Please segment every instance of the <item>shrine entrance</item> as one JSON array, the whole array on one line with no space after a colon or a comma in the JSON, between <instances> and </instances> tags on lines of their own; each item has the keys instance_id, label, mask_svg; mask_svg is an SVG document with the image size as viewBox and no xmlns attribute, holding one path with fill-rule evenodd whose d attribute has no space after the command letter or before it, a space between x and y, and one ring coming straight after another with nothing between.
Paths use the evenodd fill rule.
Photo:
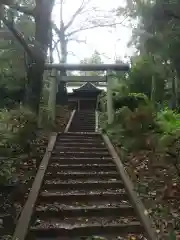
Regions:
<instances>
[{"instance_id":1,"label":"shrine entrance","mask_svg":"<svg viewBox=\"0 0 180 240\"><path fill-rule=\"evenodd\" d=\"M45 70L52 70L51 75L52 80L51 81L49 99L49 103L50 117L54 123L56 116L56 105L57 87L59 84L63 84L65 82L86 82L85 86L92 88L91 82L97 83L98 82L107 82L107 108L108 122L110 125L113 121L114 117L113 104L112 95L113 71L117 72L120 71L126 72L130 69L128 64L45 64ZM72 101L72 105L75 104L75 109L86 108L94 108L97 97L99 93L96 91L89 91L91 90L86 91L80 88L78 94L78 89L73 91L72 98L76 96L76 101ZM57 78L57 74L59 71L62 73L66 71L103 71L107 73L103 76L65 76L60 74L60 79Z\"/></svg>"},{"instance_id":2,"label":"shrine entrance","mask_svg":"<svg viewBox=\"0 0 180 240\"><path fill-rule=\"evenodd\" d=\"M97 101L98 95L103 91L99 89L95 86L95 85L89 82L88 82L84 84L79 88L73 90L73 93L69 93L68 96L68 104L70 109L83 110L95 110L96 108Z\"/></svg>"}]
</instances>

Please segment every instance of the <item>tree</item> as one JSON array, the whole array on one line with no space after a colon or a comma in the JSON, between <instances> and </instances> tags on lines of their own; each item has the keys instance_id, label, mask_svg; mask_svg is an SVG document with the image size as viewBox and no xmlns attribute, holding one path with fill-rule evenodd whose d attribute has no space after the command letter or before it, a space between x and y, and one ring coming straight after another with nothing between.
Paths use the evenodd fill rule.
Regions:
<instances>
[{"instance_id":1,"label":"tree","mask_svg":"<svg viewBox=\"0 0 180 240\"><path fill-rule=\"evenodd\" d=\"M180 15L177 9L179 9L179 1L168 2L164 0L154 1L131 1L129 0L127 4L128 8L127 12L131 18L137 22L137 28L133 29L133 35L130 44L135 46L137 50L137 54L139 54L143 57L144 56L148 56L157 59L154 61L158 61L158 72L165 70L166 74L164 77L165 82L171 82L172 90L172 101L171 105L174 106L176 105L177 99L175 98L177 90L175 86L178 86L180 82L180 73L179 64L178 64L180 56L177 50L180 43L180 33L178 17ZM152 81L158 81L153 76ZM156 93L161 95L161 92ZM157 85L157 83L152 85ZM160 74L163 76L163 73ZM178 82L176 82L178 78Z\"/></svg>"},{"instance_id":2,"label":"tree","mask_svg":"<svg viewBox=\"0 0 180 240\"><path fill-rule=\"evenodd\" d=\"M24 4L20 4L23 2L16 2L12 0L5 1L1 0L0 6L1 8L1 13L0 17L4 24L10 31L23 48L28 57L27 74L28 84L27 82L26 102L29 107L38 114L42 87L42 77L44 70L44 66L46 59L49 42L49 34L51 26L51 14L54 3L54 0L36 0L34 6L33 1L29 1L32 7L28 7ZM34 18L35 28L34 39L31 39L27 42L22 33L18 31L7 17L6 17L4 5L8 5L10 8L10 10L16 10L30 16L30 19Z\"/></svg>"},{"instance_id":3,"label":"tree","mask_svg":"<svg viewBox=\"0 0 180 240\"><path fill-rule=\"evenodd\" d=\"M68 21L65 21L65 17L64 10L66 2L67 1L61 0L60 1L60 28L59 28L54 24L53 23L53 27L59 39L55 44L54 46L54 50L59 42L60 43L61 55L61 62L63 63L67 62L68 48L68 43L71 41L75 41L80 43L84 42L85 44L85 41L81 39L78 39L78 33L89 30L97 28L108 27L112 27L118 25L116 24L121 24L121 21L117 21L116 17L116 13L112 10L111 10L107 12L101 10L94 6L93 1L91 0L81 0L81 2L80 6L76 9L74 13ZM75 26L78 25L78 27Z\"/></svg>"},{"instance_id":4,"label":"tree","mask_svg":"<svg viewBox=\"0 0 180 240\"><path fill-rule=\"evenodd\" d=\"M0 43L0 56L1 54L0 61L0 97L1 107L7 106L9 104L9 100L15 103L23 100L25 92L25 86L27 82L26 77L26 64L24 50L12 36L12 35L6 28L6 27L1 24L0 35L1 36ZM24 34L24 38L27 40L33 37L34 28L34 24L30 19L29 21L29 16L23 15L17 12L8 10L6 13L6 16L9 21L13 21L13 26Z\"/></svg>"},{"instance_id":5,"label":"tree","mask_svg":"<svg viewBox=\"0 0 180 240\"><path fill-rule=\"evenodd\" d=\"M137 62L133 64L132 69L127 80L129 87L130 91L138 93L138 92L143 93L157 101L162 101L164 96L165 80L166 75L165 74L166 72L165 65L163 69L161 69L161 63L158 63L158 61L153 61L153 59L149 56L141 56L135 61ZM152 92L154 95L154 97L152 97ZM152 80L155 79L155 81Z\"/></svg>"}]
</instances>

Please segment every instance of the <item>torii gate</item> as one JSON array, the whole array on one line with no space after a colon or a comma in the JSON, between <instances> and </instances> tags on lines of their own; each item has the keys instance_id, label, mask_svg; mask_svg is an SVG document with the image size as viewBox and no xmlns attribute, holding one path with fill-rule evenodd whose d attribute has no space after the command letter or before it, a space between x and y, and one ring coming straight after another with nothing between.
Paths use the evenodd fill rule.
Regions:
<instances>
[{"instance_id":1,"label":"torii gate","mask_svg":"<svg viewBox=\"0 0 180 240\"><path fill-rule=\"evenodd\" d=\"M98 77L98 76L93 77L87 76L63 76L61 80L59 81L68 82L99 82L107 82L107 108L108 122L110 125L113 121L114 117L113 109L112 94L112 81L109 77L111 76L111 72L114 71L120 71L127 72L130 68L128 64L45 64L45 70L54 70L51 76L52 78L50 91L49 100L49 109L51 112L51 117L53 122L55 120L56 110L56 103L57 83L58 85L57 78L57 71L106 71L106 76L102 76Z\"/></svg>"}]
</instances>

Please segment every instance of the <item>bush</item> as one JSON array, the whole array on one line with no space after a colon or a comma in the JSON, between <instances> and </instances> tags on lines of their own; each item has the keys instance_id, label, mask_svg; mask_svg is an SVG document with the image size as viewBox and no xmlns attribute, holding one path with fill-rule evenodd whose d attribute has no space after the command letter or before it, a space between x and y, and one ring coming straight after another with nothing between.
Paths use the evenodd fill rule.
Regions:
<instances>
[{"instance_id":1,"label":"bush","mask_svg":"<svg viewBox=\"0 0 180 240\"><path fill-rule=\"evenodd\" d=\"M113 106L115 110L119 109L125 106L126 106L132 111L134 111L138 106L142 105L146 105L148 104L148 100L147 96L146 96L143 94L130 93L129 95L128 93L128 96L121 97L119 94L115 94L113 98Z\"/></svg>"},{"instance_id":2,"label":"bush","mask_svg":"<svg viewBox=\"0 0 180 240\"><path fill-rule=\"evenodd\" d=\"M180 129L180 114L179 114L174 111L167 108L166 109L158 113L157 118L157 122L161 133L161 137L159 139L158 150L159 150L165 154L165 156L169 156L169 161L173 164L174 164L176 170L179 177L180 178Z\"/></svg>"},{"instance_id":3,"label":"bush","mask_svg":"<svg viewBox=\"0 0 180 240\"><path fill-rule=\"evenodd\" d=\"M157 122L159 126L161 131L164 133L173 133L171 132L176 131L180 129L180 114L179 114L172 110L166 108L165 110L161 111L157 114Z\"/></svg>"},{"instance_id":4,"label":"bush","mask_svg":"<svg viewBox=\"0 0 180 240\"><path fill-rule=\"evenodd\" d=\"M115 121L119 121L126 132L127 135L132 136L138 136L138 135L146 133L154 128L156 124L155 123L155 115L152 107L150 106L141 106L132 111L127 107L124 107L118 111L116 112Z\"/></svg>"},{"instance_id":5,"label":"bush","mask_svg":"<svg viewBox=\"0 0 180 240\"><path fill-rule=\"evenodd\" d=\"M124 120L130 117L131 114L132 116L132 111L126 106L123 107L116 111L114 120L117 124L118 123L124 124L125 121L127 120Z\"/></svg>"},{"instance_id":6,"label":"bush","mask_svg":"<svg viewBox=\"0 0 180 240\"><path fill-rule=\"evenodd\" d=\"M157 128L156 123L156 115L152 106L141 106L134 110L136 111L131 111L128 107L124 107L118 110L115 114L115 118L113 123L109 125L107 123L107 115L102 113L101 113L99 118L101 127L111 138L116 145L127 150L127 151L143 149L154 149L155 143L154 137L152 137L154 134L154 129Z\"/></svg>"}]
</instances>

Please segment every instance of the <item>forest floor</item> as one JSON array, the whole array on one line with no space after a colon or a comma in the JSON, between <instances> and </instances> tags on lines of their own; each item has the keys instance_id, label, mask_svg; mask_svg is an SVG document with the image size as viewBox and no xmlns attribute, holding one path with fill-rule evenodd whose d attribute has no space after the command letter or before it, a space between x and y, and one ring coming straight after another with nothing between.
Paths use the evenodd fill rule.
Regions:
<instances>
[{"instance_id":1,"label":"forest floor","mask_svg":"<svg viewBox=\"0 0 180 240\"><path fill-rule=\"evenodd\" d=\"M164 239L179 240L180 238L180 184L178 175L176 169L172 163L171 164L171 159L163 154L145 150L133 151L135 152L128 153L126 157L121 158L125 168L131 179L134 185L136 192L143 202L147 211L146 214L148 214L152 220L152 221L160 240Z\"/></svg>"},{"instance_id":2,"label":"forest floor","mask_svg":"<svg viewBox=\"0 0 180 240\"><path fill-rule=\"evenodd\" d=\"M3 199L3 202L1 206L1 210L3 209L2 219L0 216L2 227L6 228L5 229L6 235L2 236L1 240L11 239L11 236L14 230L15 225L28 196L30 190L35 177L37 171L37 167L43 157L44 154L48 143L49 136L49 132L41 131L37 134L36 142L35 140L34 144L33 149L30 153L19 156L21 158L21 162L18 167L13 177L18 180L17 181L17 182L11 190L10 188L7 195L6 192L6 187L4 192L0 190L0 199ZM12 223L12 226L9 230L8 221L4 222L5 216L9 216L9 221L13 222Z\"/></svg>"}]
</instances>

